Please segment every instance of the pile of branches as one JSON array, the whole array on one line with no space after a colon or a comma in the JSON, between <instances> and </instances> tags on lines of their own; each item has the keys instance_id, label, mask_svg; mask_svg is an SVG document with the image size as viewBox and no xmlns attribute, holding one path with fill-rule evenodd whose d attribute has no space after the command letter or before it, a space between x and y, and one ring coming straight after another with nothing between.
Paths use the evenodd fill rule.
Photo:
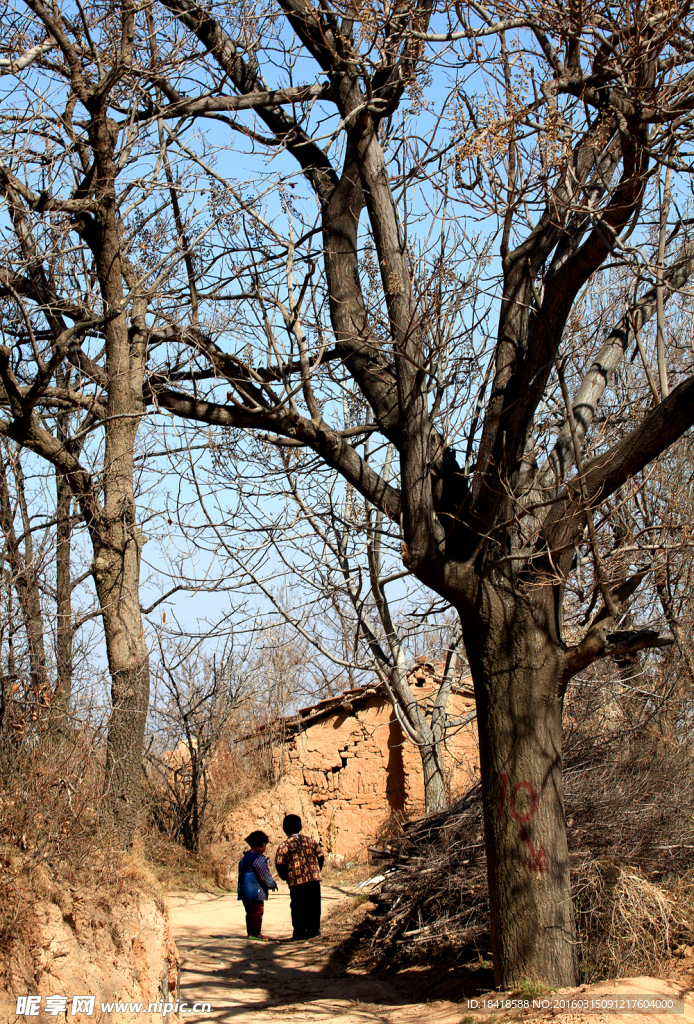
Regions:
<instances>
[{"instance_id":1,"label":"pile of branches","mask_svg":"<svg viewBox=\"0 0 694 1024\"><path fill-rule=\"evenodd\" d=\"M575 729L565 744L565 796L572 879L584 980L619 974L656 973L669 967L673 949L694 937L694 787L690 752L675 744L654 754L654 741L634 742L634 737L614 734L601 740ZM377 907L366 921L370 958L394 965L454 957L458 963L478 963L489 955L490 944L488 896L483 831L481 790L478 784L444 812L408 822L400 835L370 853L381 862L385 879L371 897Z\"/></svg>"},{"instance_id":2,"label":"pile of branches","mask_svg":"<svg viewBox=\"0 0 694 1024\"><path fill-rule=\"evenodd\" d=\"M377 908L367 924L373 929L370 939L371 949L378 960L384 957L396 962L403 953L409 959L410 947L419 947L424 955L434 943L441 952L450 952L451 947L468 948L477 942L488 947L489 915L482 817L481 787L477 785L469 791L446 812L427 816L405 824L402 834L391 840L386 848L371 848L371 857L387 861L386 876L379 890L370 897Z\"/></svg>"}]
</instances>

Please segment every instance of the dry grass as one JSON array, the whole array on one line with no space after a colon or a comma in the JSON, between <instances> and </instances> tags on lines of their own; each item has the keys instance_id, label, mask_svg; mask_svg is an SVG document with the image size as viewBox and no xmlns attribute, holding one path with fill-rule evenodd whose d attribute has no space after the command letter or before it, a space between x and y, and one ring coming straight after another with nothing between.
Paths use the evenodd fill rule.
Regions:
<instances>
[{"instance_id":1,"label":"dry grass","mask_svg":"<svg viewBox=\"0 0 694 1024\"><path fill-rule=\"evenodd\" d=\"M173 839L149 828L145 824L141 827L139 839L142 845L142 856L148 870L156 879L160 887L166 892L183 891L181 890L204 892L228 890L228 886L214 854L204 845L198 853L188 851Z\"/></svg>"},{"instance_id":2,"label":"dry grass","mask_svg":"<svg viewBox=\"0 0 694 1024\"><path fill-rule=\"evenodd\" d=\"M100 813L104 761L88 733L76 730L57 736L47 729L29 736L4 731L0 736L0 988L11 986L13 977L31 977L32 950L34 946L38 904L54 903L68 916L74 906L104 899L109 906L130 906L143 896L161 901L162 889L148 865L140 844L126 854L112 850L101 828Z\"/></svg>"},{"instance_id":3,"label":"dry grass","mask_svg":"<svg viewBox=\"0 0 694 1024\"><path fill-rule=\"evenodd\" d=\"M156 899L161 899L163 888L157 875L153 870L145 855L140 836L130 851L119 856L115 865L115 871L120 883L141 894L150 896Z\"/></svg>"},{"instance_id":4,"label":"dry grass","mask_svg":"<svg viewBox=\"0 0 694 1024\"><path fill-rule=\"evenodd\" d=\"M46 907L50 904L57 906L65 919L80 922L80 942L107 918L115 920L126 908L139 906L142 899L153 901L163 911L163 891L137 850L127 854L100 849L96 842L92 846L89 858L75 856L73 847L57 852L44 846L39 857L35 849L22 850L7 842L0 851L0 998L7 993L22 994L33 987L36 951L45 941Z\"/></svg>"},{"instance_id":5,"label":"dry grass","mask_svg":"<svg viewBox=\"0 0 694 1024\"><path fill-rule=\"evenodd\" d=\"M674 948L694 936L694 905L687 887L669 886L665 888L650 881L636 868L627 868L612 862L589 861L578 873L574 891L582 954L583 975L586 982L631 975L667 975L672 967L672 955Z\"/></svg>"},{"instance_id":6,"label":"dry grass","mask_svg":"<svg viewBox=\"0 0 694 1024\"><path fill-rule=\"evenodd\" d=\"M0 735L0 845L27 855L38 862L66 857L72 862L88 864L101 847L99 812L103 773L102 758L86 734L76 732L68 736L37 735L30 740L5 734Z\"/></svg>"},{"instance_id":7,"label":"dry grass","mask_svg":"<svg viewBox=\"0 0 694 1024\"><path fill-rule=\"evenodd\" d=\"M0 963L5 962L13 941L24 931L27 920L27 907L20 888L16 881L8 871L6 866L0 872ZM3 977L0 973L0 983Z\"/></svg>"}]
</instances>

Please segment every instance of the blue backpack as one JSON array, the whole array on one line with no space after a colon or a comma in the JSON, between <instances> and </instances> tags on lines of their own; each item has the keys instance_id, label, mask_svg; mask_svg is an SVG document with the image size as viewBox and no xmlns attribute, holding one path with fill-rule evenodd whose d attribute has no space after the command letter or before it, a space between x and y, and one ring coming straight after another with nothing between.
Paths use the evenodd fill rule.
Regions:
<instances>
[{"instance_id":1,"label":"blue backpack","mask_svg":"<svg viewBox=\"0 0 694 1024\"><path fill-rule=\"evenodd\" d=\"M266 898L266 893L261 887L257 877L253 869L253 863L256 857L263 855L251 851L247 851L242 858L239 864L238 900L262 900Z\"/></svg>"}]
</instances>

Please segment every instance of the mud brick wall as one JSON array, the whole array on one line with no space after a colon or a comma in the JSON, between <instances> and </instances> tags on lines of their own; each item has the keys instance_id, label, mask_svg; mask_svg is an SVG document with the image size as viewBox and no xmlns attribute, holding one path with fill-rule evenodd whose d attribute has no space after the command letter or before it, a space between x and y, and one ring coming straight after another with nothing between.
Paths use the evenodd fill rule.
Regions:
<instances>
[{"instance_id":1,"label":"mud brick wall","mask_svg":"<svg viewBox=\"0 0 694 1024\"><path fill-rule=\"evenodd\" d=\"M282 764L283 778L275 790L257 796L231 813L224 826L225 839L236 841L253 828L263 828L277 843L282 840L281 819L285 813L301 813L307 833L319 836L330 859L337 862L367 860L367 849L391 826L424 813L424 792L421 758L418 748L405 738L390 703L376 690L365 698L355 691L345 694L343 704L328 715L295 729L276 752L277 765ZM444 751L444 764L450 793L457 793L467 787L480 774L475 722L465 727L451 730ZM439 682L429 666L414 673L410 680L416 698L427 710L433 703ZM447 709L453 719L475 708L469 689L452 693Z\"/></svg>"}]
</instances>

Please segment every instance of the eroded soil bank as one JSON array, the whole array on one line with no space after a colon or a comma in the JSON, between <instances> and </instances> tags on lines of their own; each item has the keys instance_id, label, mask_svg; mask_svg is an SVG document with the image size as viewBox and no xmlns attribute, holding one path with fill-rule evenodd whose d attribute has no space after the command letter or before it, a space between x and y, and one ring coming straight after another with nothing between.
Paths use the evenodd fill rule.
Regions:
<instances>
[{"instance_id":1,"label":"eroded soil bank","mask_svg":"<svg viewBox=\"0 0 694 1024\"><path fill-rule=\"evenodd\" d=\"M112 1002L157 1004L176 999L178 956L170 931L168 916L156 885L135 856L85 873L83 881L35 866L30 872L6 859L0 901L0 1024L45 1024L66 1019L75 1024L161 1024L161 1013L123 1011L102 1013L101 1006ZM32 1015L16 1014L18 997L39 996L39 1007L31 1007ZM71 1012L73 996L94 997L94 1008L87 1012ZM46 999L64 1000L66 1010L51 1012L46 1006Z\"/></svg>"}]
</instances>

